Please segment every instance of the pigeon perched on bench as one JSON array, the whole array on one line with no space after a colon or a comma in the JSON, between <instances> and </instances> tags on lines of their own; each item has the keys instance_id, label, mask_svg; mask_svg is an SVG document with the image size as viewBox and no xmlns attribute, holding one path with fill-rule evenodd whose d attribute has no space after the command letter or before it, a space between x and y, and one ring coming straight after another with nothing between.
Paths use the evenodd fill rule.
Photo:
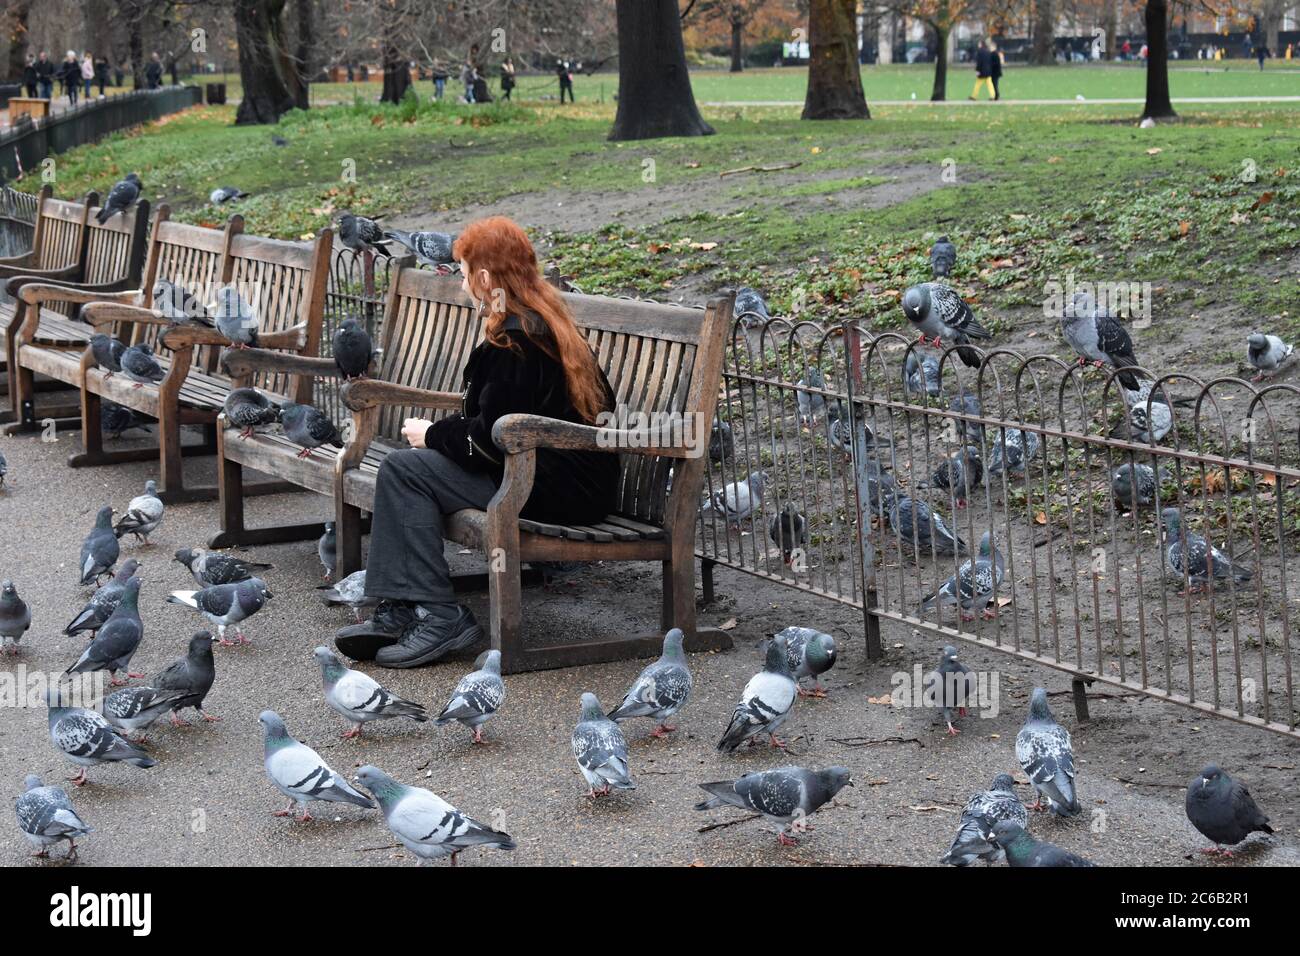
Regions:
<instances>
[{"instance_id":1,"label":"pigeon perched on bench","mask_svg":"<svg viewBox=\"0 0 1300 956\"><path fill-rule=\"evenodd\" d=\"M279 422L281 417L281 408L255 387L240 387L232 390L227 396L223 404L223 412L229 424L241 429L240 438L246 439L254 436L257 428Z\"/></svg>"},{"instance_id":2,"label":"pigeon perched on bench","mask_svg":"<svg viewBox=\"0 0 1300 956\"><path fill-rule=\"evenodd\" d=\"M142 183L136 173L130 171L124 179L114 184L96 216L96 221L101 225L105 223L116 214L123 213L138 200L142 189Z\"/></svg>"},{"instance_id":3,"label":"pigeon perched on bench","mask_svg":"<svg viewBox=\"0 0 1300 956\"><path fill-rule=\"evenodd\" d=\"M356 252L367 252L385 255L390 255L386 244L394 240L386 238L383 229L372 219L347 212L340 214L338 222L338 235L344 246Z\"/></svg>"},{"instance_id":4,"label":"pigeon perched on bench","mask_svg":"<svg viewBox=\"0 0 1300 956\"><path fill-rule=\"evenodd\" d=\"M973 340L991 339L992 335L979 323L970 307L955 290L941 283L928 282L912 286L905 291L901 301L904 314L921 335L921 342L931 341L936 346L942 346L944 339L958 346L958 355L964 364L972 368L980 367L980 357L976 350L966 346Z\"/></svg>"},{"instance_id":5,"label":"pigeon perched on bench","mask_svg":"<svg viewBox=\"0 0 1300 956\"><path fill-rule=\"evenodd\" d=\"M165 378L165 372L154 356L153 348L146 342L125 349L120 358L121 371L134 383L133 388L140 388L147 384L157 384Z\"/></svg>"},{"instance_id":6,"label":"pigeon perched on bench","mask_svg":"<svg viewBox=\"0 0 1300 956\"><path fill-rule=\"evenodd\" d=\"M343 447L344 441L336 426L328 417L313 406L291 402L287 402L281 407L280 420L288 439L301 446L303 450L297 454L297 458L309 458L314 449L324 446Z\"/></svg>"},{"instance_id":7,"label":"pigeon perched on bench","mask_svg":"<svg viewBox=\"0 0 1300 956\"><path fill-rule=\"evenodd\" d=\"M1185 808L1188 819L1201 834L1214 842L1215 847L1205 848L1201 852L1210 855L1232 856L1231 847L1241 843L1252 832L1274 833L1268 818L1258 807L1245 785L1234 779L1216 765L1210 764L1205 767L1199 776L1191 781L1186 791Z\"/></svg>"},{"instance_id":8,"label":"pigeon perched on bench","mask_svg":"<svg viewBox=\"0 0 1300 956\"><path fill-rule=\"evenodd\" d=\"M90 337L89 342L92 354L98 366L106 371L106 378L117 372L122 372L121 359L127 348L125 344L114 337L104 333L96 333Z\"/></svg>"},{"instance_id":9,"label":"pigeon perched on bench","mask_svg":"<svg viewBox=\"0 0 1300 956\"><path fill-rule=\"evenodd\" d=\"M347 318L337 329L332 338L332 357L344 380L366 377L368 370L376 354L370 335L356 318Z\"/></svg>"},{"instance_id":10,"label":"pigeon perched on bench","mask_svg":"<svg viewBox=\"0 0 1300 956\"><path fill-rule=\"evenodd\" d=\"M253 307L242 296L234 284L227 284L217 289L215 301L208 306L215 328L232 343L233 348L239 349L257 346L259 320Z\"/></svg>"},{"instance_id":11,"label":"pigeon perched on bench","mask_svg":"<svg viewBox=\"0 0 1300 956\"><path fill-rule=\"evenodd\" d=\"M436 266L441 271L454 264L453 247L457 236L453 234L434 231L421 231L409 232L393 229L383 231L383 238L399 243L414 254L419 264Z\"/></svg>"}]
</instances>

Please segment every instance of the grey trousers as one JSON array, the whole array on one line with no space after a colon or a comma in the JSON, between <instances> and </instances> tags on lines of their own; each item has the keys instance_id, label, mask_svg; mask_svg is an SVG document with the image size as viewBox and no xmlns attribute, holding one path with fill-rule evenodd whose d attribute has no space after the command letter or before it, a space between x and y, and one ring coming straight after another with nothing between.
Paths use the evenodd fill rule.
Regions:
<instances>
[{"instance_id":1,"label":"grey trousers","mask_svg":"<svg viewBox=\"0 0 1300 956\"><path fill-rule=\"evenodd\" d=\"M487 475L469 472L441 453L433 450L409 448L390 453L383 462L378 474L367 567L365 594L369 597L429 604L455 602L442 536L446 515L465 508L485 509L497 490L496 482Z\"/></svg>"}]
</instances>

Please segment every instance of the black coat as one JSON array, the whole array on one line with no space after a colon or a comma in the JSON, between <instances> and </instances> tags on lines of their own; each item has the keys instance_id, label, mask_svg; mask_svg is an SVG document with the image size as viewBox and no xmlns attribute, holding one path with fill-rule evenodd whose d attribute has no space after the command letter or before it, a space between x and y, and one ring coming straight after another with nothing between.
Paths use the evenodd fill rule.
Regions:
<instances>
[{"instance_id":1,"label":"black coat","mask_svg":"<svg viewBox=\"0 0 1300 956\"><path fill-rule=\"evenodd\" d=\"M977 77L984 78L991 76L990 52L987 49L981 48L976 51L975 61Z\"/></svg>"},{"instance_id":2,"label":"black coat","mask_svg":"<svg viewBox=\"0 0 1300 956\"><path fill-rule=\"evenodd\" d=\"M463 413L442 419L429 427L425 437L426 447L440 451L469 471L490 474L499 483L503 476L505 454L493 442L492 429L498 419L510 413L529 413L576 423L584 423L569 399L563 365L526 333L519 317L509 316L503 328L515 348L501 348L484 340L470 354L464 372ZM540 449L536 453L536 470L533 490L521 512L522 517L555 524L586 524L600 520L615 509L620 468L617 452ZM537 315L528 316L528 327L541 342L551 341L544 323ZM614 395L602 372L599 377L606 394L605 411L614 410Z\"/></svg>"},{"instance_id":3,"label":"black coat","mask_svg":"<svg viewBox=\"0 0 1300 956\"><path fill-rule=\"evenodd\" d=\"M993 51L989 51L989 61L990 67L989 74L992 78L997 79L1001 77L1003 73L1001 56L999 52Z\"/></svg>"},{"instance_id":4,"label":"black coat","mask_svg":"<svg viewBox=\"0 0 1300 956\"><path fill-rule=\"evenodd\" d=\"M44 61L37 61L35 67L37 73L41 80L47 80L52 82L55 72L55 64L48 59Z\"/></svg>"}]
</instances>

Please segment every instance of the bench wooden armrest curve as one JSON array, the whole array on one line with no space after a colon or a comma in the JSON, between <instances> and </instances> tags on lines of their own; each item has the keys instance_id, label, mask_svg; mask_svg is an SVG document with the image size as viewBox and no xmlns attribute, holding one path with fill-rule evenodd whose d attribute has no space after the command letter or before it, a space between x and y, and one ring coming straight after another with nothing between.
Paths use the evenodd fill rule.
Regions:
<instances>
[{"instance_id":1,"label":"bench wooden armrest curve","mask_svg":"<svg viewBox=\"0 0 1300 956\"><path fill-rule=\"evenodd\" d=\"M460 393L440 392L392 383L376 379L357 379L344 384L340 392L341 399L346 406L354 411L384 405L407 405L415 407L455 410L462 406L462 397Z\"/></svg>"},{"instance_id":2,"label":"bench wooden armrest curve","mask_svg":"<svg viewBox=\"0 0 1300 956\"><path fill-rule=\"evenodd\" d=\"M308 356L260 348L229 349L221 354L221 368L233 378L242 378L261 373L279 373L291 375L309 375L322 378L339 376L339 370L332 358ZM169 337L172 331L163 334L163 342L170 344Z\"/></svg>"},{"instance_id":3,"label":"bench wooden armrest curve","mask_svg":"<svg viewBox=\"0 0 1300 956\"><path fill-rule=\"evenodd\" d=\"M543 448L637 453L644 455L684 458L698 457L707 446L708 432L703 433L703 447L700 441L660 444L662 438L688 437L684 431L678 436L657 434L654 430L622 429L581 424L530 414L512 414L501 417L493 427L493 442L509 454L516 454L530 449Z\"/></svg>"},{"instance_id":4,"label":"bench wooden armrest curve","mask_svg":"<svg viewBox=\"0 0 1300 956\"><path fill-rule=\"evenodd\" d=\"M134 305L139 301L141 290L129 290L117 292L105 292L94 290L86 290L72 286L38 283L24 284L19 291L19 298L29 305L37 305L43 302L102 303Z\"/></svg>"}]
</instances>

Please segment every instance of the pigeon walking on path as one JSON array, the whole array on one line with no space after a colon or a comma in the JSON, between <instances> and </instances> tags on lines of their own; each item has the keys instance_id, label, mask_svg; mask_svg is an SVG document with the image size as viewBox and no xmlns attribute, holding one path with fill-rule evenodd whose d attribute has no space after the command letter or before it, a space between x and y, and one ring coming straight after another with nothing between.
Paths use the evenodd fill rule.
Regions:
<instances>
[{"instance_id":1,"label":"pigeon walking on path","mask_svg":"<svg viewBox=\"0 0 1300 956\"><path fill-rule=\"evenodd\" d=\"M21 599L13 582L7 580L0 583L0 642L5 654L18 655L18 643L31 624L31 611L27 604Z\"/></svg>"},{"instance_id":2,"label":"pigeon walking on path","mask_svg":"<svg viewBox=\"0 0 1300 956\"><path fill-rule=\"evenodd\" d=\"M307 804L312 801L351 804L369 809L374 808L374 802L354 789L345 779L330 768L316 751L290 736L282 719L274 711L264 710L258 718L265 731L264 764L268 778L290 800L286 808L275 812L274 816L289 816L297 805L301 812L300 823L312 820Z\"/></svg>"},{"instance_id":3,"label":"pigeon walking on path","mask_svg":"<svg viewBox=\"0 0 1300 956\"><path fill-rule=\"evenodd\" d=\"M945 278L949 276L956 263L957 255L956 248L947 235L938 236L930 251L930 260L933 278Z\"/></svg>"},{"instance_id":4,"label":"pigeon walking on path","mask_svg":"<svg viewBox=\"0 0 1300 956\"><path fill-rule=\"evenodd\" d=\"M1098 367L1112 366L1120 370L1117 379L1126 389L1137 389L1139 385L1137 375L1128 369L1138 365L1131 338L1122 324L1106 310L1096 308L1091 297L1079 292L1070 307L1065 309L1061 319L1062 332L1067 342L1075 351L1081 365L1091 362Z\"/></svg>"},{"instance_id":5,"label":"pigeon walking on path","mask_svg":"<svg viewBox=\"0 0 1300 956\"><path fill-rule=\"evenodd\" d=\"M24 793L19 796L15 808L18 825L27 840L38 848L34 857L48 857L50 846L66 840L68 844L67 859L75 859L77 855L75 840L93 832L76 813L65 791L59 786L44 786L39 776L29 773L24 780Z\"/></svg>"},{"instance_id":6,"label":"pigeon walking on path","mask_svg":"<svg viewBox=\"0 0 1300 956\"><path fill-rule=\"evenodd\" d=\"M86 771L88 767L114 762L125 762L142 769L147 769L157 765L144 752L118 734L101 714L81 708L62 706L58 690L52 690L47 693L49 735L54 745L72 763L81 768L80 773L68 780L78 787L87 783Z\"/></svg>"},{"instance_id":7,"label":"pigeon walking on path","mask_svg":"<svg viewBox=\"0 0 1300 956\"><path fill-rule=\"evenodd\" d=\"M992 840L992 830L999 821L1007 820L1023 828L1029 824L1027 810L1014 791L1014 779L1008 774L1003 773L996 776L988 790L972 795L963 808L957 833L949 850L939 862L958 866L969 866L979 858L993 864L1003 858L1006 853Z\"/></svg>"},{"instance_id":8,"label":"pigeon walking on path","mask_svg":"<svg viewBox=\"0 0 1300 956\"><path fill-rule=\"evenodd\" d=\"M967 666L959 660L957 648L949 644L943 648L938 669L929 676L937 690L943 718L950 736L957 736L960 732L954 725L954 709L961 718L967 715L967 703L974 690L974 677Z\"/></svg>"},{"instance_id":9,"label":"pigeon walking on path","mask_svg":"<svg viewBox=\"0 0 1300 956\"><path fill-rule=\"evenodd\" d=\"M313 406L287 402L281 407L280 418L286 437L303 448L296 457L303 458L310 458L314 449L324 446L343 447L344 441L336 426L328 417Z\"/></svg>"},{"instance_id":10,"label":"pigeon walking on path","mask_svg":"<svg viewBox=\"0 0 1300 956\"><path fill-rule=\"evenodd\" d=\"M1212 582L1217 589L1222 581L1226 588L1251 582L1254 570L1237 563L1225 553L1212 545L1202 536L1184 528L1180 511L1174 507L1166 507L1161 513L1164 535L1165 566L1178 580L1186 582L1186 589L1178 592L1179 596L1203 593Z\"/></svg>"},{"instance_id":11,"label":"pigeon walking on path","mask_svg":"<svg viewBox=\"0 0 1300 956\"><path fill-rule=\"evenodd\" d=\"M126 669L128 678L138 678L145 675L129 672L129 665L143 637L143 625L138 609L140 578L132 577L125 583L119 604L98 631L77 662L67 669L66 674L87 673L103 670L110 671L110 685L116 686L126 682L117 680L116 673Z\"/></svg>"},{"instance_id":12,"label":"pigeon walking on path","mask_svg":"<svg viewBox=\"0 0 1300 956\"><path fill-rule=\"evenodd\" d=\"M808 627L790 626L777 633L774 638L785 639L787 647L787 665L795 682L798 695L822 698L827 696L827 692L820 680L820 675L830 670L837 660L834 638L830 635ZM804 689L801 682L812 677L814 686L811 691Z\"/></svg>"},{"instance_id":13,"label":"pigeon walking on path","mask_svg":"<svg viewBox=\"0 0 1300 956\"><path fill-rule=\"evenodd\" d=\"M475 670L461 678L446 705L434 720L439 727L455 720L473 731L473 744L485 743L482 734L483 725L501 708L506 696L506 688L501 676L501 654L499 650L492 649L483 652L475 662Z\"/></svg>"},{"instance_id":14,"label":"pigeon walking on path","mask_svg":"<svg viewBox=\"0 0 1300 956\"><path fill-rule=\"evenodd\" d=\"M281 409L259 390L251 387L241 387L232 390L227 396L223 405L223 412L227 421L230 425L241 429L240 439L252 438L258 427L269 425L280 421Z\"/></svg>"},{"instance_id":15,"label":"pigeon walking on path","mask_svg":"<svg viewBox=\"0 0 1300 956\"><path fill-rule=\"evenodd\" d=\"M1094 867L1094 863L1050 843L1035 840L1019 823L1008 819L999 821L993 827L992 840L1005 854L1009 867Z\"/></svg>"},{"instance_id":16,"label":"pigeon walking on path","mask_svg":"<svg viewBox=\"0 0 1300 956\"><path fill-rule=\"evenodd\" d=\"M116 728L126 734L145 731L160 717L171 710L177 697L174 692L162 691L150 686L123 687L106 696L101 707L104 717ZM133 743L142 745L147 738L142 734L135 738L125 737Z\"/></svg>"},{"instance_id":17,"label":"pigeon walking on path","mask_svg":"<svg viewBox=\"0 0 1300 956\"><path fill-rule=\"evenodd\" d=\"M636 789L630 775L627 759L627 743L617 723L606 716L596 694L587 692L582 694L579 720L571 736L571 747L579 768L589 787L589 795L592 799L610 794L612 788L623 790Z\"/></svg>"},{"instance_id":18,"label":"pigeon walking on path","mask_svg":"<svg viewBox=\"0 0 1300 956\"><path fill-rule=\"evenodd\" d=\"M113 569L120 555L120 546L112 525L113 510L111 506L103 506L98 511L94 527L84 541L81 550L79 567L80 571L79 584L86 585L97 583L100 577L113 574Z\"/></svg>"},{"instance_id":19,"label":"pigeon walking on path","mask_svg":"<svg viewBox=\"0 0 1300 956\"><path fill-rule=\"evenodd\" d=\"M1051 811L1058 816L1068 817L1077 815L1081 810L1075 787L1075 771L1070 736L1067 730L1055 721L1048 706L1046 691L1042 688L1035 688L1032 694L1030 712L1016 739L1016 757L1037 793L1037 800L1029 809L1042 810L1045 798Z\"/></svg>"},{"instance_id":20,"label":"pigeon walking on path","mask_svg":"<svg viewBox=\"0 0 1300 956\"><path fill-rule=\"evenodd\" d=\"M966 366L976 369L980 364L980 356L974 348L968 347L970 342L991 339L993 335L978 322L969 306L955 290L940 283L928 282L913 286L905 291L901 303L906 317L921 334L921 342L930 341L939 348L945 339L958 346L957 354Z\"/></svg>"},{"instance_id":21,"label":"pigeon walking on path","mask_svg":"<svg viewBox=\"0 0 1300 956\"><path fill-rule=\"evenodd\" d=\"M424 705L403 699L385 688L367 674L347 668L336 655L324 646L318 646L313 653L321 668L324 693L327 704L347 720L352 726L341 735L345 739L361 736L364 723L376 720L406 717L418 723L426 722L428 718Z\"/></svg>"},{"instance_id":22,"label":"pigeon walking on path","mask_svg":"<svg viewBox=\"0 0 1300 956\"><path fill-rule=\"evenodd\" d=\"M113 529L119 539L128 533L132 534L137 540L149 545L149 535L160 526L164 518L165 506L157 494L157 485L155 480L148 480L145 485L144 493L131 500L124 515Z\"/></svg>"},{"instance_id":23,"label":"pigeon walking on path","mask_svg":"<svg viewBox=\"0 0 1300 956\"><path fill-rule=\"evenodd\" d=\"M191 637L186 654L173 662L150 681L150 685L161 693L173 695L169 720L173 726L185 726L186 722L179 716L179 711L188 708L196 709L205 722L217 722L223 718L204 711L203 704L215 681L215 663L212 651L213 635L207 630L196 633Z\"/></svg>"},{"instance_id":24,"label":"pigeon walking on path","mask_svg":"<svg viewBox=\"0 0 1300 956\"><path fill-rule=\"evenodd\" d=\"M414 254L419 264L439 267L440 271L454 264L453 249L456 238L455 234L432 231L421 231L409 232L393 229L383 231L384 238L399 243Z\"/></svg>"},{"instance_id":25,"label":"pigeon walking on path","mask_svg":"<svg viewBox=\"0 0 1300 956\"><path fill-rule=\"evenodd\" d=\"M123 213L139 199L142 188L142 184L136 172L129 172L124 179L114 184L96 216L96 221L101 225L105 223L116 214Z\"/></svg>"},{"instance_id":26,"label":"pigeon walking on path","mask_svg":"<svg viewBox=\"0 0 1300 956\"><path fill-rule=\"evenodd\" d=\"M993 544L991 533L986 531L981 537L978 556L967 560L940 587L937 591L923 598L920 609L924 612L953 605L958 605L960 618L964 621L974 620L974 611L979 607L986 618L993 618L997 614L988 607L1002 581L1004 573L1004 559Z\"/></svg>"},{"instance_id":27,"label":"pigeon walking on path","mask_svg":"<svg viewBox=\"0 0 1300 956\"><path fill-rule=\"evenodd\" d=\"M249 562L222 552L186 548L175 551L174 560L187 568L196 582L201 587L235 583L253 578L264 571L273 569L273 565L267 563Z\"/></svg>"},{"instance_id":28,"label":"pigeon walking on path","mask_svg":"<svg viewBox=\"0 0 1300 956\"><path fill-rule=\"evenodd\" d=\"M375 354L372 340L370 335L356 318L347 318L337 329L332 338L332 355L339 372L345 380L365 377Z\"/></svg>"},{"instance_id":29,"label":"pigeon walking on path","mask_svg":"<svg viewBox=\"0 0 1300 956\"><path fill-rule=\"evenodd\" d=\"M376 604L379 599L366 596L365 589L366 570L361 569L333 584L320 585L316 589L327 606L346 605L352 609L356 622L361 623L360 607Z\"/></svg>"},{"instance_id":30,"label":"pigeon walking on path","mask_svg":"<svg viewBox=\"0 0 1300 956\"><path fill-rule=\"evenodd\" d=\"M799 513L792 502L786 502L781 512L769 520L768 531L770 539L780 548L785 566L792 566L796 552L805 552L808 542L807 519Z\"/></svg>"},{"instance_id":31,"label":"pigeon walking on path","mask_svg":"<svg viewBox=\"0 0 1300 956\"><path fill-rule=\"evenodd\" d=\"M1247 357L1250 365L1258 371L1252 379L1253 383L1275 374L1286 360L1294 352L1294 347L1277 336L1260 333L1255 333L1249 336Z\"/></svg>"},{"instance_id":32,"label":"pigeon walking on path","mask_svg":"<svg viewBox=\"0 0 1300 956\"><path fill-rule=\"evenodd\" d=\"M1252 832L1274 833L1268 817L1260 810L1244 784L1234 779L1216 765L1210 763L1188 786L1185 799L1185 808L1188 819L1201 834L1215 843L1214 847L1204 848L1201 852L1210 855L1233 856L1231 847L1241 843Z\"/></svg>"},{"instance_id":33,"label":"pigeon walking on path","mask_svg":"<svg viewBox=\"0 0 1300 956\"><path fill-rule=\"evenodd\" d=\"M317 553L324 572L323 576L327 580L332 579L337 567L337 539L336 526L334 522L324 522L324 531L317 543Z\"/></svg>"},{"instance_id":34,"label":"pigeon walking on path","mask_svg":"<svg viewBox=\"0 0 1300 956\"><path fill-rule=\"evenodd\" d=\"M217 585L195 591L174 591L167 599L167 603L181 604L197 609L218 629L219 643L223 646L232 646L237 643L250 644L241 627L241 623L260 611L267 601L274 597L261 579L255 577L247 580L229 584ZM225 637L226 628L235 627L237 641L227 641Z\"/></svg>"},{"instance_id":35,"label":"pigeon walking on path","mask_svg":"<svg viewBox=\"0 0 1300 956\"><path fill-rule=\"evenodd\" d=\"M783 845L797 845L794 835L814 828L805 820L833 799L844 786L853 786L850 770L836 765L820 771L809 770L794 765L775 769L751 773L735 780L698 784L701 788L710 794L710 798L695 805L697 812L731 805L756 812L766 819L781 824L777 829L778 841Z\"/></svg>"},{"instance_id":36,"label":"pigeon walking on path","mask_svg":"<svg viewBox=\"0 0 1300 956\"><path fill-rule=\"evenodd\" d=\"M679 629L673 627L664 637L662 652L658 660L644 668L619 705L609 712L608 718L615 721L638 717L649 717L659 722L650 736L661 737L677 729L667 722L685 706L693 687L693 680L683 648L684 633Z\"/></svg>"},{"instance_id":37,"label":"pigeon walking on path","mask_svg":"<svg viewBox=\"0 0 1300 956\"><path fill-rule=\"evenodd\" d=\"M761 733L768 734L770 746L784 748L785 744L776 736L776 732L788 717L797 695L797 685L790 672L788 660L788 647L785 639L777 635L768 645L763 669L748 681L735 708L732 717L717 746L718 751L733 752L743 743Z\"/></svg>"},{"instance_id":38,"label":"pigeon walking on path","mask_svg":"<svg viewBox=\"0 0 1300 956\"><path fill-rule=\"evenodd\" d=\"M120 602L125 590L126 582L132 578L140 565L136 559L132 558L123 563L112 580L94 592L87 604L62 632L70 636L84 631L95 632L107 621Z\"/></svg>"}]
</instances>

